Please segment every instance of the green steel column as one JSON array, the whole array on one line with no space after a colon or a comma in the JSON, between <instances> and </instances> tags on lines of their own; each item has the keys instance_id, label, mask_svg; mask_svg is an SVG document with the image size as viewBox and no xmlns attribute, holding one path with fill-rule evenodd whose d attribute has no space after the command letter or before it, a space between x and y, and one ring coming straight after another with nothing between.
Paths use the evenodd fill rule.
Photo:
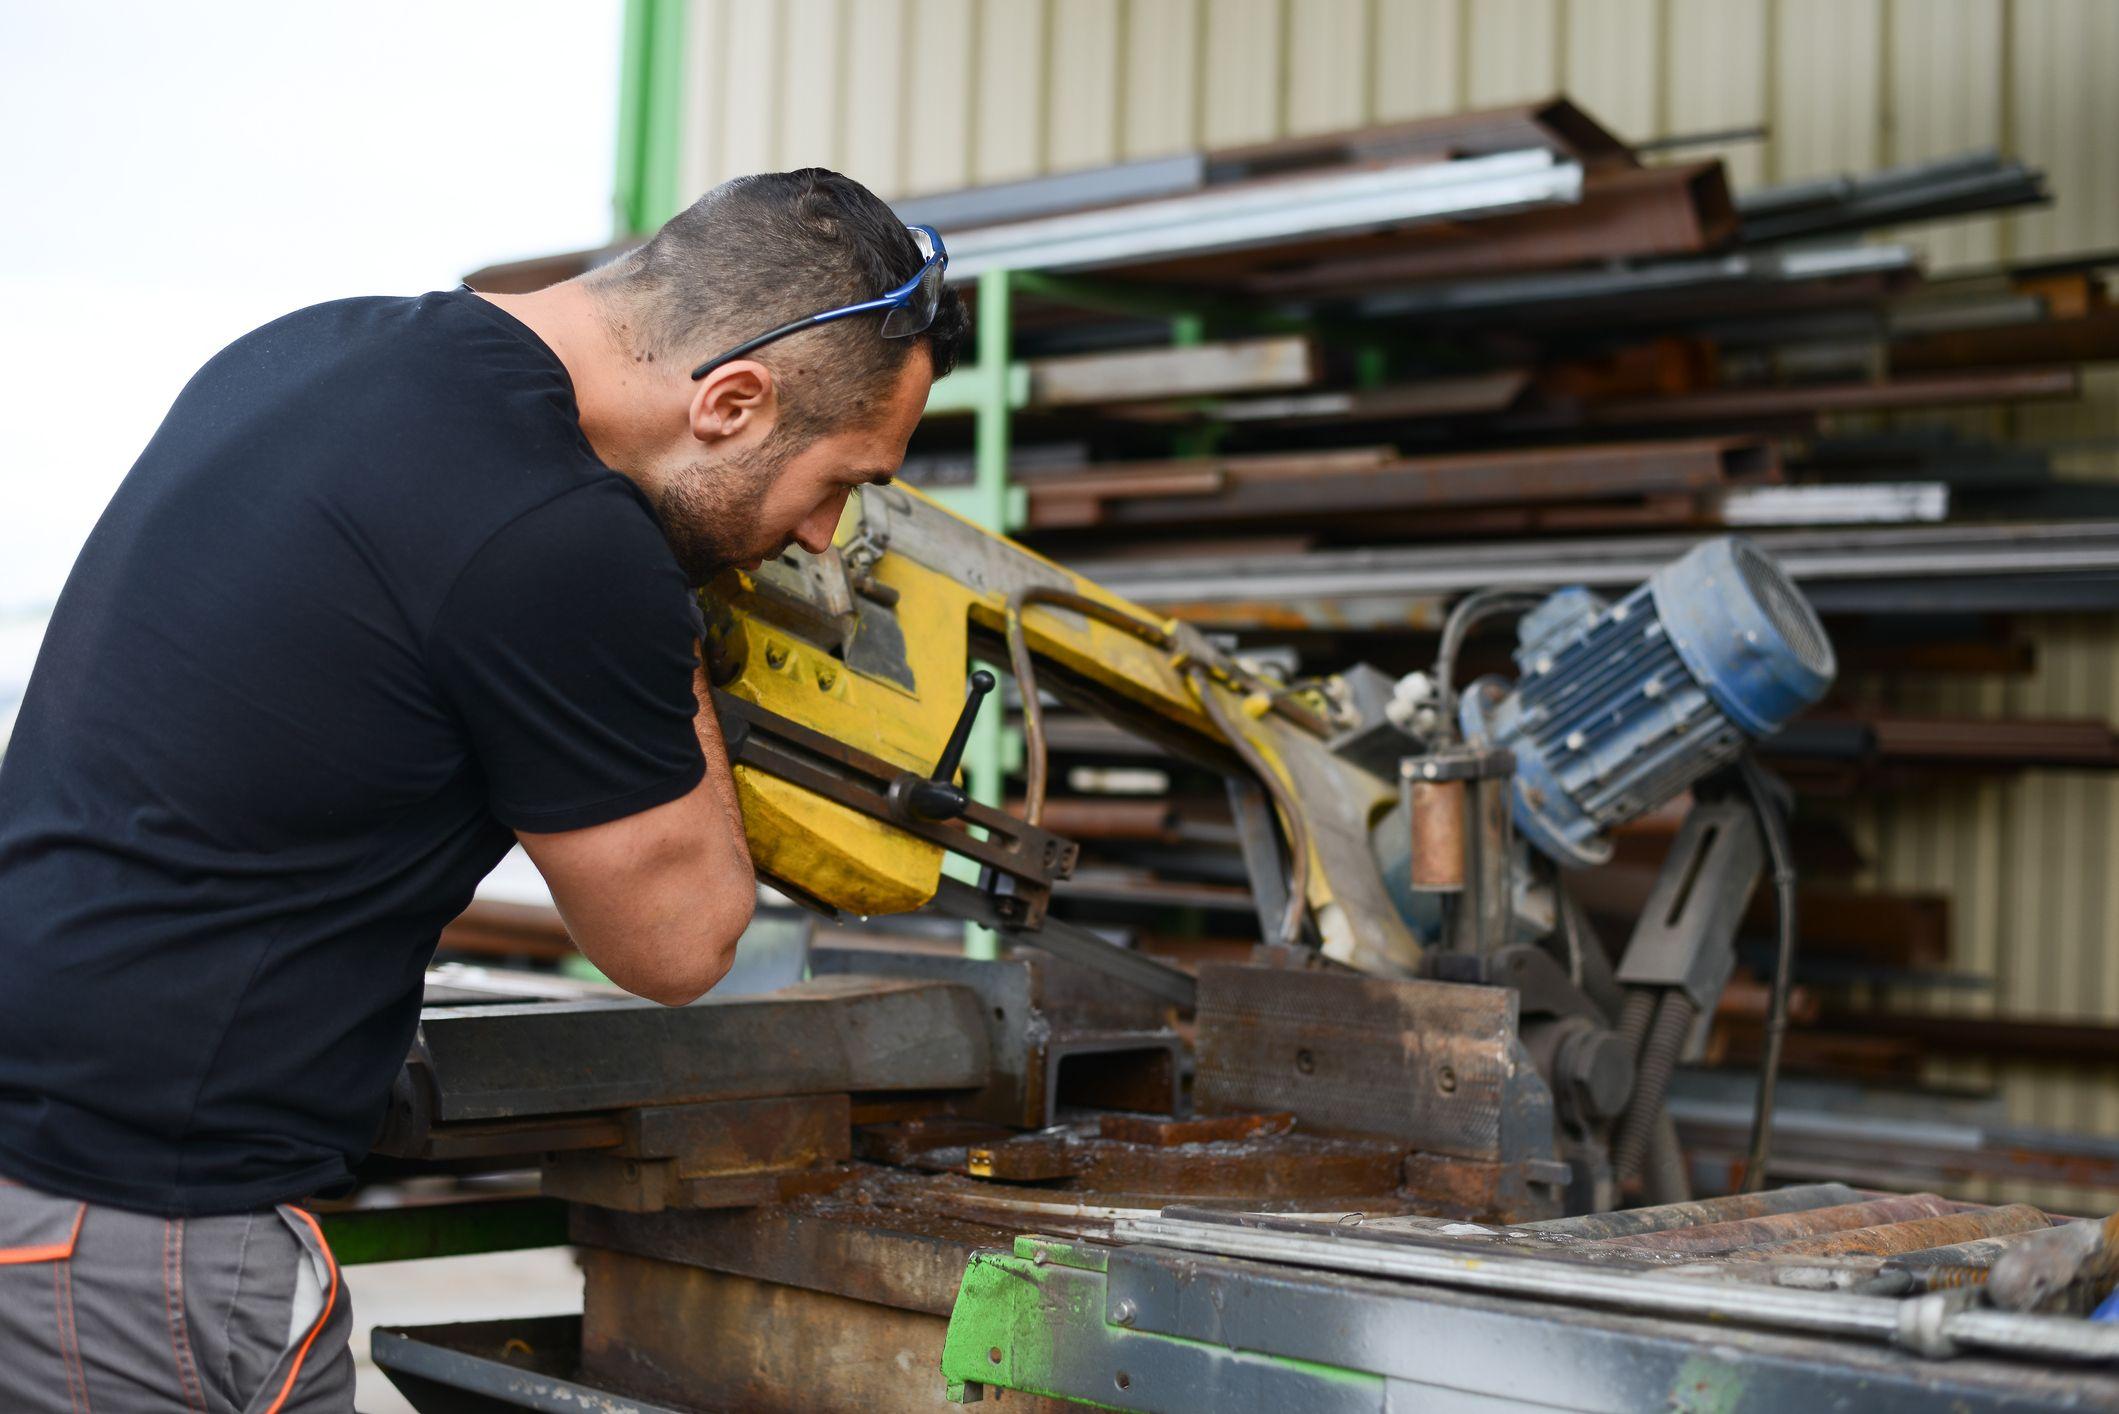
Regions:
<instances>
[{"instance_id":1,"label":"green steel column","mask_svg":"<svg viewBox=\"0 0 2119 1414\"><path fill-rule=\"evenodd\" d=\"M979 388L976 413L974 479L964 512L988 529L1005 532L1011 528L1008 474L1012 412L1010 385L1010 357L1012 346L1012 279L1008 271L988 271L978 278L976 371Z\"/></svg>"},{"instance_id":2,"label":"green steel column","mask_svg":"<svg viewBox=\"0 0 2119 1414\"><path fill-rule=\"evenodd\" d=\"M1180 457L1204 457L1213 455L1224 429L1220 423L1207 422L1177 430L1173 438L1173 455ZM1195 347L1205 342L1207 329L1205 317L1196 311L1175 314L1170 320L1171 343L1175 347Z\"/></svg>"},{"instance_id":3,"label":"green steel column","mask_svg":"<svg viewBox=\"0 0 2119 1414\"><path fill-rule=\"evenodd\" d=\"M975 388L974 477L965 494L952 498L953 508L988 529L1007 533L1019 518L1011 501L1008 471L1013 403L1011 375L1011 277L1007 270L982 273L978 283ZM971 795L983 803L998 806L1002 800L1004 779L1021 742L1005 728L1002 713L994 707L981 713L966 748L965 765ZM998 943L992 932L972 923L965 926L965 952L974 958L998 957ZM948 864L963 877L976 877L976 865L952 855Z\"/></svg>"},{"instance_id":4,"label":"green steel column","mask_svg":"<svg viewBox=\"0 0 2119 1414\"><path fill-rule=\"evenodd\" d=\"M616 216L624 235L649 233L682 208L684 198L678 187L686 0L627 0L625 7L615 192Z\"/></svg>"},{"instance_id":5,"label":"green steel column","mask_svg":"<svg viewBox=\"0 0 2119 1414\"><path fill-rule=\"evenodd\" d=\"M1365 390L1373 390L1383 387L1388 381L1391 364L1390 349L1384 344L1377 342L1365 342L1356 347L1356 385Z\"/></svg>"}]
</instances>

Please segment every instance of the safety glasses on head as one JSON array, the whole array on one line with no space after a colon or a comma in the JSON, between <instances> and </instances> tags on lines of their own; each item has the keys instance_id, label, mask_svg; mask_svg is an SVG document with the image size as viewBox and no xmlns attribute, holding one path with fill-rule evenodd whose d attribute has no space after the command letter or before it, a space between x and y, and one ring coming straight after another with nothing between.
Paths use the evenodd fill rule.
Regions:
<instances>
[{"instance_id":1,"label":"safety glasses on head","mask_svg":"<svg viewBox=\"0 0 2119 1414\"><path fill-rule=\"evenodd\" d=\"M907 281L871 300L827 310L787 323L727 350L695 368L689 376L696 382L726 363L748 355L777 340L807 329L861 314L882 313L881 332L885 338L907 338L923 333L930 327L938 309L948 258L942 239L934 229L920 224L906 227L923 259L920 269Z\"/></svg>"}]
</instances>

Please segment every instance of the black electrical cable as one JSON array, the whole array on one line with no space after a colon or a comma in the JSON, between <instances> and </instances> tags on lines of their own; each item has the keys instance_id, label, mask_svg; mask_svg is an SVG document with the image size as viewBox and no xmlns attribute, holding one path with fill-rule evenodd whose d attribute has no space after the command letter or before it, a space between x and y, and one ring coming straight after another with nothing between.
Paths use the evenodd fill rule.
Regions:
<instances>
[{"instance_id":1,"label":"black electrical cable","mask_svg":"<svg viewBox=\"0 0 2119 1414\"><path fill-rule=\"evenodd\" d=\"M1757 814L1772 868L1777 907L1778 948L1766 1026L1751 1138L1741 1191L1756 1192L1764 1185L1769 1157L1776 1084L1786 1030L1798 930L1797 921L1796 875L1785 819L1765 772L1748 752L1738 762L1739 773Z\"/></svg>"},{"instance_id":2,"label":"black electrical cable","mask_svg":"<svg viewBox=\"0 0 2119 1414\"><path fill-rule=\"evenodd\" d=\"M1434 669L1437 705L1442 717L1444 732L1454 736L1456 716L1454 683L1456 660L1472 629L1485 620L1501 614L1523 611L1537 607L1549 596L1543 591L1494 587L1475 591L1453 606L1444 624Z\"/></svg>"}]
</instances>

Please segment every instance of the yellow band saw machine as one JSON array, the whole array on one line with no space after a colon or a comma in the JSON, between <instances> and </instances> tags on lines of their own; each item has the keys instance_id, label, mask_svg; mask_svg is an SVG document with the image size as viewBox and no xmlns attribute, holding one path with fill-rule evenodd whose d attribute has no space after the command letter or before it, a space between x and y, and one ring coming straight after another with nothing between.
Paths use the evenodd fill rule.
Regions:
<instances>
[{"instance_id":1,"label":"yellow band saw machine","mask_svg":"<svg viewBox=\"0 0 2119 1414\"><path fill-rule=\"evenodd\" d=\"M1582 589L1483 589L1456 604L1432 670L1394 679L1369 668L1293 683L945 510L915 490L892 484L856 494L827 553L791 551L753 573L730 571L704 592L707 661L754 858L763 878L803 904L861 918L929 908L992 928L1010 945L1035 946L1200 1017L1199 1046L1297 1052L1316 1018L1286 1004L1305 974L1360 974L1398 984L1402 1031L1376 1039L1389 1084L1414 1093L1484 1087L1494 1143L1438 1185L1469 1209L1535 1215L1611 1208L1619 1181L1668 1175L1677 1158L1663 1093L1732 973L1737 922L1770 860L1780 887L1784 957L1793 940L1793 885L1776 793L1746 751L1824 693L1836 670L1829 640L1800 592L1759 549L1737 537L1706 540L1616 602ZM1050 914L1051 889L1075 867L1077 846L1041 826L1047 769L1040 700L1050 695L1226 775L1261 922L1255 965L1197 977ZM1646 910L1625 947L1607 955L1566 893L1566 874L1609 857L1608 830L1691 792L1692 804ZM1028 787L1021 817L968 798L957 776L974 715L997 679L974 661L1012 673L1021 695ZM1330 1124L1374 1078L1225 1063L1214 1068L1221 1109L1293 1110ZM1518 675L1456 686L1454 662L1469 632L1503 617L1516 620ZM1501 1035L1458 1049L1451 1021L1507 988ZM976 886L943 872L950 851L980 867Z\"/></svg>"}]
</instances>

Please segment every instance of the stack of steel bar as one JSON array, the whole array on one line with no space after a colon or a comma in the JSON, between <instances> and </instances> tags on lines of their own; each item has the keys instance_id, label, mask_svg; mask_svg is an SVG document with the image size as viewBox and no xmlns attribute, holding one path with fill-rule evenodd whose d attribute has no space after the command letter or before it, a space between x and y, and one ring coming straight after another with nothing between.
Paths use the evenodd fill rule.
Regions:
<instances>
[{"instance_id":1,"label":"stack of steel bar","mask_svg":"<svg viewBox=\"0 0 2119 1414\"><path fill-rule=\"evenodd\" d=\"M1384 1243L1407 1237L1428 1246L1547 1259L1615 1272L1675 1272L1692 1279L1716 1276L1732 1282L1892 1296L1942 1288L1980 1285L2001 1255L2031 1236L2066 1222L2024 1203L1995 1206L1953 1201L1933 1193L1887 1194L1828 1181L1710 1199L1501 1226L1480 1225L1412 1215L1344 1214L1237 1218L1224 1211L1169 1209L1160 1221L1238 1224L1293 1234L1326 1229ZM1121 1223L1118 1237L1166 1233L1154 1220Z\"/></svg>"},{"instance_id":2,"label":"stack of steel bar","mask_svg":"<svg viewBox=\"0 0 2119 1414\"><path fill-rule=\"evenodd\" d=\"M1439 627L1442 608L1458 595L1495 583L1553 588L1577 583L1604 590L1635 585L1694 540L1663 536L1257 554L1249 551L1162 559L1128 558L1079 562L1084 571L1145 606L1231 630L1302 623L1379 630ZM2056 523L1760 532L1752 535L1826 613L2106 611L2119 606L2119 520Z\"/></svg>"},{"instance_id":3,"label":"stack of steel bar","mask_svg":"<svg viewBox=\"0 0 2119 1414\"><path fill-rule=\"evenodd\" d=\"M1939 521L1959 488L1940 476L1876 477L1887 460L1812 459L1812 444L1829 415L2075 397L2081 360L2119 357L2119 322L2107 314L2098 259L1924 284L1911 247L1859 243L1864 233L2045 201L2042 175L1990 153L1735 195L1716 162L1651 167L1575 105L1557 100L1233 151L1194 154L899 203L905 217L949 226L959 279L998 267L1016 271L1015 344L1030 366L1015 439L1030 536L1071 557L1171 544L1172 536L1290 535L1290 547L1598 530ZM949 464L949 430L937 424L906 469L915 480ZM1238 360L1231 338L1288 345L1286 358ZM1168 347L1173 317L1196 337ZM1312 621L1337 628L1341 616L1321 605Z\"/></svg>"}]
</instances>

